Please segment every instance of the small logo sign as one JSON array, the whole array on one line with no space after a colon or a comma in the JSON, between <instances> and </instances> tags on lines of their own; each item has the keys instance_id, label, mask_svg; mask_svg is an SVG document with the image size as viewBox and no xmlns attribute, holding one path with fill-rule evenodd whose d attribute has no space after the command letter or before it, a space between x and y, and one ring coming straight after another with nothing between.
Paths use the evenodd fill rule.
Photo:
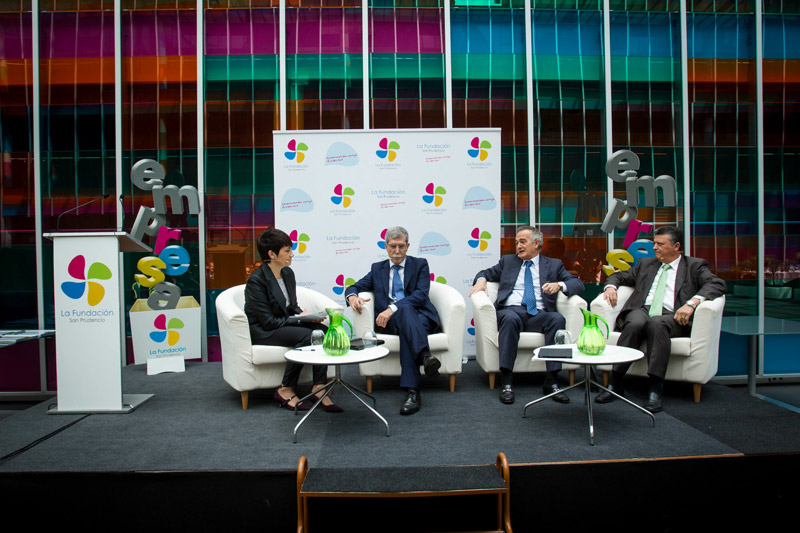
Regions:
<instances>
[{"instance_id":1,"label":"small logo sign","mask_svg":"<svg viewBox=\"0 0 800 533\"><path fill-rule=\"evenodd\" d=\"M380 249L385 250L386 248L385 238L388 228L384 228L381 232L380 235L380 239L377 243L377 245Z\"/></svg>"},{"instance_id":2,"label":"small logo sign","mask_svg":"<svg viewBox=\"0 0 800 533\"><path fill-rule=\"evenodd\" d=\"M305 158L305 152L309 149L307 145L302 142L297 142L294 138L287 144L288 151L285 152L285 156L288 160L292 161L296 161L298 164L303 162Z\"/></svg>"},{"instance_id":3,"label":"small logo sign","mask_svg":"<svg viewBox=\"0 0 800 533\"><path fill-rule=\"evenodd\" d=\"M331 290L337 295L342 295L347 287L351 285L355 284L356 281L352 278L346 278L341 274L336 277L335 281L335 285Z\"/></svg>"},{"instance_id":4,"label":"small logo sign","mask_svg":"<svg viewBox=\"0 0 800 533\"><path fill-rule=\"evenodd\" d=\"M471 238L468 242L468 245L473 248L477 248L481 251L485 251L488 246L488 242L492 237L490 233L486 231L481 231L477 227L472 230L471 234Z\"/></svg>"},{"instance_id":5,"label":"small logo sign","mask_svg":"<svg viewBox=\"0 0 800 533\"><path fill-rule=\"evenodd\" d=\"M334 188L334 194L331 198L332 203L335 205L340 205L345 208L349 207L351 203L351 198L355 193L354 189L350 187L344 186L341 184L337 184Z\"/></svg>"},{"instance_id":6,"label":"small logo sign","mask_svg":"<svg viewBox=\"0 0 800 533\"><path fill-rule=\"evenodd\" d=\"M383 138L379 143L379 150L376 151L377 156L382 159L388 159L389 162L393 162L397 156L397 150L399 150L400 146L396 141L390 141L386 138Z\"/></svg>"},{"instance_id":7,"label":"small logo sign","mask_svg":"<svg viewBox=\"0 0 800 533\"><path fill-rule=\"evenodd\" d=\"M481 161L487 160L488 155L488 150L492 148L492 144L485 140L481 141L478 137L474 137L471 142L471 149L468 150L468 155L473 158L477 158Z\"/></svg>"},{"instance_id":8,"label":"small logo sign","mask_svg":"<svg viewBox=\"0 0 800 533\"><path fill-rule=\"evenodd\" d=\"M436 186L431 181L426 187L426 193L423 197L423 200L427 203L433 203L436 207L440 206L443 202L444 196L447 192L445 188L441 186Z\"/></svg>"},{"instance_id":9,"label":"small logo sign","mask_svg":"<svg viewBox=\"0 0 800 533\"><path fill-rule=\"evenodd\" d=\"M306 243L310 241L310 237L305 233L300 233L296 230L293 230L289 235L290 239L292 242L292 251L297 251L298 254L302 254L306 251L307 247Z\"/></svg>"}]
</instances>

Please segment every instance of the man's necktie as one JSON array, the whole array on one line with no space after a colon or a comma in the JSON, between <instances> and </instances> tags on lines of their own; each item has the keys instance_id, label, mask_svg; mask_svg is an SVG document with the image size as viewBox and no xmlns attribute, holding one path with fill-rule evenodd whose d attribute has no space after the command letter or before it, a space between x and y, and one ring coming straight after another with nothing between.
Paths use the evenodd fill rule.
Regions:
<instances>
[{"instance_id":1,"label":"man's necktie","mask_svg":"<svg viewBox=\"0 0 800 533\"><path fill-rule=\"evenodd\" d=\"M533 278L531 270L532 261L530 260L525 261L524 288L522 303L527 308L529 315L534 315L538 314Z\"/></svg>"},{"instance_id":2,"label":"man's necktie","mask_svg":"<svg viewBox=\"0 0 800 533\"><path fill-rule=\"evenodd\" d=\"M405 297L403 287L402 280L399 273L400 269L400 265L393 265L392 293L392 297L397 301L402 299Z\"/></svg>"},{"instance_id":3,"label":"man's necktie","mask_svg":"<svg viewBox=\"0 0 800 533\"><path fill-rule=\"evenodd\" d=\"M661 272L649 311L649 316L661 316L663 309L663 303L665 292L667 277L667 271L671 268L669 264L664 264L661 270Z\"/></svg>"}]
</instances>

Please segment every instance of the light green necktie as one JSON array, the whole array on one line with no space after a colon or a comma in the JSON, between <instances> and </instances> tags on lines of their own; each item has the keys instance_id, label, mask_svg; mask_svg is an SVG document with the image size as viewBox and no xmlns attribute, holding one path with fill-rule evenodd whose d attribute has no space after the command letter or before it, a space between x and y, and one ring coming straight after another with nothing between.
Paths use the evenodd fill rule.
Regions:
<instances>
[{"instance_id":1,"label":"light green necktie","mask_svg":"<svg viewBox=\"0 0 800 533\"><path fill-rule=\"evenodd\" d=\"M661 274L659 278L650 308L649 313L649 317L658 316L662 314L667 277L667 270L671 268L669 264L664 264L661 270Z\"/></svg>"}]
</instances>

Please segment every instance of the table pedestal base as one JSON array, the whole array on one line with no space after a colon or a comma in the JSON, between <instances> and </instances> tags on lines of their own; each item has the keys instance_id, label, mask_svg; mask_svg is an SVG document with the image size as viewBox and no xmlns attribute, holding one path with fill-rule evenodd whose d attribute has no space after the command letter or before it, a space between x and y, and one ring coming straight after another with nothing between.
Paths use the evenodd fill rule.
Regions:
<instances>
[{"instance_id":1,"label":"table pedestal base","mask_svg":"<svg viewBox=\"0 0 800 533\"><path fill-rule=\"evenodd\" d=\"M585 376L584 380L566 388L549 394L526 404L523 409L522 417L525 418L527 408L535 404L550 398L555 395L583 385L585 385L585 401L587 405L589 423L590 445L594 445L594 430L592 404L590 390L592 384L593 384L640 411L648 415L652 420L653 428L655 425L655 416L650 412L597 382L591 379L590 369L590 365L584 365L585 369Z\"/></svg>"},{"instance_id":2,"label":"table pedestal base","mask_svg":"<svg viewBox=\"0 0 800 533\"><path fill-rule=\"evenodd\" d=\"M341 385L383 422L386 428L386 436L389 437L390 433L388 422L375 409L376 401L375 397L358 387L342 379L340 365L335 365L335 374L334 379L320 389L309 394L298 401L298 405L302 402L315 395L321 390L325 391L322 397L318 399L295 427L294 432L293 442L297 444L297 432L300 427L305 421L321 404L323 399L328 396L336 385ZM370 406L359 394L359 393L368 397L372 400L373 406ZM299 413L295 407L295 415Z\"/></svg>"}]
</instances>

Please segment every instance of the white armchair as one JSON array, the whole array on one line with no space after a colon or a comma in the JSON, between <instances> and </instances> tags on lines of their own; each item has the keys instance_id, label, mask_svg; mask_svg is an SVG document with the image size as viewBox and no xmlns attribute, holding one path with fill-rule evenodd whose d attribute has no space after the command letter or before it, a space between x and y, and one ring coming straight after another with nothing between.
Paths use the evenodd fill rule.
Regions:
<instances>
[{"instance_id":1,"label":"white armchair","mask_svg":"<svg viewBox=\"0 0 800 533\"><path fill-rule=\"evenodd\" d=\"M251 345L248 319L244 311L244 293L245 285L238 285L222 292L216 299L222 357L223 377L228 384L241 393L242 410L248 409L248 392L252 390L278 387L283 377L286 362L284 355L290 348L278 346ZM310 312L320 311L327 307L342 308L332 300L313 290L298 286L296 290L298 305L303 309ZM312 381L310 365L305 365L299 380L306 382ZM328 370L328 377L333 377L335 371L331 365Z\"/></svg>"},{"instance_id":2,"label":"white armchair","mask_svg":"<svg viewBox=\"0 0 800 533\"><path fill-rule=\"evenodd\" d=\"M429 297L439 316L442 331L428 336L429 347L432 354L441 362L440 373L449 375L449 384L451 393L455 391L455 376L461 372L464 335L466 306L463 297L456 289L437 282L431 282L430 286ZM387 357L380 360L359 365L360 374L366 377L367 392L372 392L372 376L401 376L401 369L399 351L399 336L378 333L377 337L385 341L385 346L391 352ZM353 325L358 336L368 329L373 331L375 319L374 296L372 292L361 292L358 296L370 300L364 304L361 314L355 313L353 319Z\"/></svg>"},{"instance_id":3,"label":"white armchair","mask_svg":"<svg viewBox=\"0 0 800 533\"><path fill-rule=\"evenodd\" d=\"M698 306L694 313L690 337L677 337L671 339L671 350L665 380L680 381L693 383L693 395L695 403L700 401L701 387L716 374L718 366L719 344L725 296L711 300L706 300ZM591 311L604 318L608 323L611 329L608 343L616 345L620 333L615 331L616 319L626 302L634 292L632 287L622 286L617 289L618 297L617 305L612 308L603 298L601 293L591 304ZM627 374L639 376L647 376L647 360L643 358L632 365ZM644 343L639 349L647 351Z\"/></svg>"},{"instance_id":4,"label":"white armchair","mask_svg":"<svg viewBox=\"0 0 800 533\"><path fill-rule=\"evenodd\" d=\"M488 295L482 291L477 292L470 297L473 308L476 344L476 359L483 370L489 374L489 387L494 390L496 373L500 372L499 363L498 330L496 310L493 303L497 297L499 283L487 282ZM543 333L521 332L518 348L519 352L513 369L513 373L528 372L544 372L546 368L544 362L532 360L533 350L545 345L545 337ZM579 296L575 295L568 297L561 292L557 296L557 310L566 319L566 328L576 342L584 321L580 309L587 309L587 303ZM570 371L570 383L574 382L574 371L578 366L565 364L564 368Z\"/></svg>"}]
</instances>

